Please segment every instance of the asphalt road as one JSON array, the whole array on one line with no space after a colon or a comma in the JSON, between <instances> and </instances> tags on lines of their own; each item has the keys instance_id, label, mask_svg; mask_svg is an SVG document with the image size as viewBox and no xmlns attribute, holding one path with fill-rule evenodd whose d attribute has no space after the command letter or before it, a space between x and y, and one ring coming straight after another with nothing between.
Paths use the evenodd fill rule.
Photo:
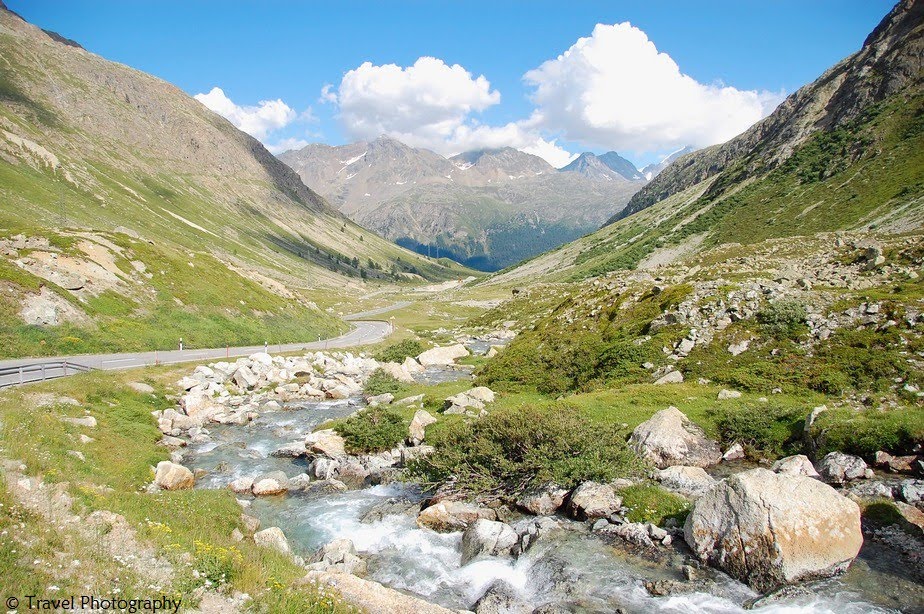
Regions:
<instances>
[{"instance_id":1,"label":"asphalt road","mask_svg":"<svg viewBox=\"0 0 924 614\"><path fill-rule=\"evenodd\" d=\"M344 317L350 320L354 327L351 331L338 337L317 341L271 345L266 348L262 345L242 347L161 351L113 354L80 355L6 360L0 361L0 388L18 384L51 379L80 372L75 366L94 369L111 370L125 369L160 364L171 364L194 361L215 360L245 356L266 350L272 353L321 350L356 346L376 343L386 338L392 332L389 322L354 320L358 317L370 317L405 306L407 303L398 303L389 307ZM25 365L35 366L34 370L19 372L19 368ZM14 369L14 373L7 373L7 369Z\"/></svg>"}]
</instances>

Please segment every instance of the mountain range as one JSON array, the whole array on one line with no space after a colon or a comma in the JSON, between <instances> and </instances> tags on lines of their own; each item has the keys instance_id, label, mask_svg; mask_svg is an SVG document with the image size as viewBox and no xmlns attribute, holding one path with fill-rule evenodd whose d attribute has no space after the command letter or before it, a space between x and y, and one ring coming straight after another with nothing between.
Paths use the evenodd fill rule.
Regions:
<instances>
[{"instance_id":1,"label":"mountain range","mask_svg":"<svg viewBox=\"0 0 924 614\"><path fill-rule=\"evenodd\" d=\"M919 232L924 222L924 65L924 3L913 0L900 1L867 38L861 48L788 97L773 113L730 141L680 156L634 195L626 207L610 219L602 229L494 278L493 282L540 278L579 279L619 269L650 268L696 254L712 246L835 231L883 232L890 233Z\"/></svg>"},{"instance_id":2,"label":"mountain range","mask_svg":"<svg viewBox=\"0 0 924 614\"><path fill-rule=\"evenodd\" d=\"M647 180L631 163L612 151L599 157L587 152L559 171L539 157L510 148L471 151L447 158L428 150L410 147L386 135L372 141L339 146L315 144L279 155L280 159L296 171L307 186L312 186L355 222L420 253L447 256L467 265L486 270L496 270L555 247L591 231L620 210Z\"/></svg>"}]
</instances>

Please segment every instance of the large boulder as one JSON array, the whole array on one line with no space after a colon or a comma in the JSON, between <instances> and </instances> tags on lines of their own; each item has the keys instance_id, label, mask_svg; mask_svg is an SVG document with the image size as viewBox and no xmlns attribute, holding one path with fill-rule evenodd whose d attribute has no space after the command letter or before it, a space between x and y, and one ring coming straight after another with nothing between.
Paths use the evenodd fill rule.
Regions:
<instances>
[{"instance_id":1,"label":"large boulder","mask_svg":"<svg viewBox=\"0 0 924 614\"><path fill-rule=\"evenodd\" d=\"M324 429L311 433L306 437L305 442L306 449L313 454L323 455L332 458L337 458L345 455L345 440L333 429Z\"/></svg>"},{"instance_id":2,"label":"large boulder","mask_svg":"<svg viewBox=\"0 0 924 614\"><path fill-rule=\"evenodd\" d=\"M305 583L330 589L341 596L344 602L349 604L359 611L375 614L408 613L417 614L456 614L456 612L386 587L381 584L349 574L330 572L309 571L303 582Z\"/></svg>"},{"instance_id":3,"label":"large boulder","mask_svg":"<svg viewBox=\"0 0 924 614\"><path fill-rule=\"evenodd\" d=\"M589 481L581 484L571 493L568 503L568 514L580 520L587 520L607 517L618 512L622 504L622 499L616 493L615 488L611 485Z\"/></svg>"},{"instance_id":4,"label":"large boulder","mask_svg":"<svg viewBox=\"0 0 924 614\"><path fill-rule=\"evenodd\" d=\"M684 525L685 540L700 559L720 568L759 591L765 592L787 583L830 576L846 569L859 551L863 541L858 505L822 482L805 476L779 474L760 468L733 475L717 485L696 502Z\"/></svg>"},{"instance_id":5,"label":"large boulder","mask_svg":"<svg viewBox=\"0 0 924 614\"><path fill-rule=\"evenodd\" d=\"M859 457L838 452L830 452L819 462L818 471L825 482L839 484L858 479L867 479L873 477L873 473L864 461Z\"/></svg>"},{"instance_id":6,"label":"large boulder","mask_svg":"<svg viewBox=\"0 0 924 614\"><path fill-rule=\"evenodd\" d=\"M675 465L706 467L721 462L722 454L718 443L708 438L703 431L675 407L668 407L637 426L630 437L629 444L638 453L661 469Z\"/></svg>"},{"instance_id":7,"label":"large boulder","mask_svg":"<svg viewBox=\"0 0 924 614\"><path fill-rule=\"evenodd\" d=\"M663 487L672 491L691 498L699 497L704 494L715 484L716 480L707 474L703 468L677 465L658 471L657 478Z\"/></svg>"},{"instance_id":8,"label":"large boulder","mask_svg":"<svg viewBox=\"0 0 924 614\"><path fill-rule=\"evenodd\" d=\"M433 366L441 366L453 364L456 359L469 356L469 352L465 346L460 344L450 346L433 348L422 353L417 357L417 361L424 367Z\"/></svg>"},{"instance_id":9,"label":"large boulder","mask_svg":"<svg viewBox=\"0 0 924 614\"><path fill-rule=\"evenodd\" d=\"M404 361L401 365L407 372L411 374L423 372L425 370L423 366L415 359L411 357L406 357Z\"/></svg>"},{"instance_id":10,"label":"large boulder","mask_svg":"<svg viewBox=\"0 0 924 614\"><path fill-rule=\"evenodd\" d=\"M422 409L416 411L409 426L409 440L415 445L420 444L425 438L425 431L426 427L438 421L427 411Z\"/></svg>"},{"instance_id":11,"label":"large boulder","mask_svg":"<svg viewBox=\"0 0 924 614\"><path fill-rule=\"evenodd\" d=\"M794 455L776 461L772 466L773 471L780 474L791 475L800 475L815 478L820 477L808 457L804 455Z\"/></svg>"},{"instance_id":12,"label":"large boulder","mask_svg":"<svg viewBox=\"0 0 924 614\"><path fill-rule=\"evenodd\" d=\"M409 371L401 364L393 362L389 362L381 364L380 369L384 372L402 383L413 383L414 381L413 377Z\"/></svg>"},{"instance_id":13,"label":"large boulder","mask_svg":"<svg viewBox=\"0 0 924 614\"><path fill-rule=\"evenodd\" d=\"M521 599L514 588L503 580L495 580L475 604L475 614L530 614L535 611L533 607Z\"/></svg>"},{"instance_id":14,"label":"large boulder","mask_svg":"<svg viewBox=\"0 0 924 614\"><path fill-rule=\"evenodd\" d=\"M440 532L449 532L463 530L480 519L496 520L496 513L492 510L468 503L455 501L441 501L422 510L417 518L417 525Z\"/></svg>"},{"instance_id":15,"label":"large boulder","mask_svg":"<svg viewBox=\"0 0 924 614\"><path fill-rule=\"evenodd\" d=\"M260 380L259 376L250 368L246 365L242 365L233 374L232 379L239 388L243 390L248 390L256 387Z\"/></svg>"},{"instance_id":16,"label":"large boulder","mask_svg":"<svg viewBox=\"0 0 924 614\"><path fill-rule=\"evenodd\" d=\"M287 492L289 488L289 480L283 471L275 471L260 476L254 479L252 490L253 494L257 496L269 496L283 494Z\"/></svg>"},{"instance_id":17,"label":"large boulder","mask_svg":"<svg viewBox=\"0 0 924 614\"><path fill-rule=\"evenodd\" d=\"M290 554L291 550L287 538L281 529L277 527L271 527L254 533L253 537L254 541L258 546L273 549L283 554Z\"/></svg>"},{"instance_id":18,"label":"large boulder","mask_svg":"<svg viewBox=\"0 0 924 614\"><path fill-rule=\"evenodd\" d=\"M470 561L480 556L501 556L508 555L520 539L518 535L509 525L501 522L484 519L479 519L466 528L463 534L461 543L462 565L466 565Z\"/></svg>"},{"instance_id":19,"label":"large boulder","mask_svg":"<svg viewBox=\"0 0 924 614\"><path fill-rule=\"evenodd\" d=\"M181 490L194 488L194 475L189 469L181 465L168 461L160 461L156 468L154 482L158 487L164 490Z\"/></svg>"},{"instance_id":20,"label":"large boulder","mask_svg":"<svg viewBox=\"0 0 924 614\"><path fill-rule=\"evenodd\" d=\"M529 489L525 492L517 499L516 503L518 507L532 514L544 516L554 514L563 505L569 491L552 482L548 482Z\"/></svg>"}]
</instances>

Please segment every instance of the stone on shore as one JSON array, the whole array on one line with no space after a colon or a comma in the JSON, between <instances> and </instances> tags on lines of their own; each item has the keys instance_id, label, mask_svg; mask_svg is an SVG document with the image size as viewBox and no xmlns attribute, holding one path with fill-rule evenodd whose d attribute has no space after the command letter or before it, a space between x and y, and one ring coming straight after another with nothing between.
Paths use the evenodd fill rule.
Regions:
<instances>
[{"instance_id":1,"label":"stone on shore","mask_svg":"<svg viewBox=\"0 0 924 614\"><path fill-rule=\"evenodd\" d=\"M618 512L622 504L622 499L616 493L615 488L611 485L588 481L575 488L569 498L567 506L569 515L580 520L589 520L599 518L605 518Z\"/></svg>"},{"instance_id":2,"label":"stone on shore","mask_svg":"<svg viewBox=\"0 0 924 614\"><path fill-rule=\"evenodd\" d=\"M463 566L479 556L503 556L508 555L519 540L518 534L508 525L502 522L483 519L479 519L466 528L462 536L461 549L462 556L461 561Z\"/></svg>"},{"instance_id":3,"label":"stone on shore","mask_svg":"<svg viewBox=\"0 0 924 614\"><path fill-rule=\"evenodd\" d=\"M545 516L554 514L563 505L569 491L552 482L548 482L529 489L520 496L516 502L517 506L530 513L536 515Z\"/></svg>"},{"instance_id":4,"label":"stone on shore","mask_svg":"<svg viewBox=\"0 0 924 614\"><path fill-rule=\"evenodd\" d=\"M496 520L496 513L492 510L468 503L456 501L442 501L430 506L421 511L417 518L417 524L422 527L429 528L438 532L449 532L463 530L480 519Z\"/></svg>"},{"instance_id":5,"label":"stone on shore","mask_svg":"<svg viewBox=\"0 0 924 614\"><path fill-rule=\"evenodd\" d=\"M181 465L168 461L160 461L156 468L154 482L157 486L164 490L183 490L193 488L194 482L194 475L189 469Z\"/></svg>"},{"instance_id":6,"label":"stone on shore","mask_svg":"<svg viewBox=\"0 0 924 614\"><path fill-rule=\"evenodd\" d=\"M258 546L273 549L283 554L291 554L291 548L285 535L281 529L277 527L271 527L254 533L253 537L254 541Z\"/></svg>"},{"instance_id":7,"label":"stone on shore","mask_svg":"<svg viewBox=\"0 0 924 614\"><path fill-rule=\"evenodd\" d=\"M323 455L332 458L337 458L345 455L345 440L333 429L324 429L312 433L307 436L305 440L305 446L311 453Z\"/></svg>"},{"instance_id":8,"label":"stone on shore","mask_svg":"<svg viewBox=\"0 0 924 614\"><path fill-rule=\"evenodd\" d=\"M766 592L788 583L826 577L845 570L856 556L863 542L858 505L822 482L805 476L780 474L758 468L734 475L718 484L696 502L685 523L684 534L686 541L700 559L720 568L759 591Z\"/></svg>"},{"instance_id":9,"label":"stone on shore","mask_svg":"<svg viewBox=\"0 0 924 614\"><path fill-rule=\"evenodd\" d=\"M469 356L469 352L465 346L460 344L450 346L433 348L422 353L417 357L417 361L424 367L435 366L444 366L453 364L455 360L464 357Z\"/></svg>"},{"instance_id":10,"label":"stone on shore","mask_svg":"<svg viewBox=\"0 0 924 614\"><path fill-rule=\"evenodd\" d=\"M855 480L872 478L873 474L863 459L859 457L838 452L830 452L819 462L818 471L824 481L829 483L840 484Z\"/></svg>"},{"instance_id":11,"label":"stone on shore","mask_svg":"<svg viewBox=\"0 0 924 614\"><path fill-rule=\"evenodd\" d=\"M788 475L800 475L815 478L820 478L820 476L807 456L800 454L784 458L777 461L772 465L772 470L777 473Z\"/></svg>"}]
</instances>

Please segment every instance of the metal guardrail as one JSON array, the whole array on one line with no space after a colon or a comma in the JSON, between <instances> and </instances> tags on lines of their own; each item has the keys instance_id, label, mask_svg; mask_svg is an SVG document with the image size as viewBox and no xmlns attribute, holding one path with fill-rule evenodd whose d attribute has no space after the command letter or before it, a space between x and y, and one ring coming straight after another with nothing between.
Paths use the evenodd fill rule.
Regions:
<instances>
[{"instance_id":1,"label":"metal guardrail","mask_svg":"<svg viewBox=\"0 0 924 614\"><path fill-rule=\"evenodd\" d=\"M41 381L63 377L79 372L88 372L95 369L86 365L64 360L24 364L11 367L0 368L0 388L32 382Z\"/></svg>"}]
</instances>

